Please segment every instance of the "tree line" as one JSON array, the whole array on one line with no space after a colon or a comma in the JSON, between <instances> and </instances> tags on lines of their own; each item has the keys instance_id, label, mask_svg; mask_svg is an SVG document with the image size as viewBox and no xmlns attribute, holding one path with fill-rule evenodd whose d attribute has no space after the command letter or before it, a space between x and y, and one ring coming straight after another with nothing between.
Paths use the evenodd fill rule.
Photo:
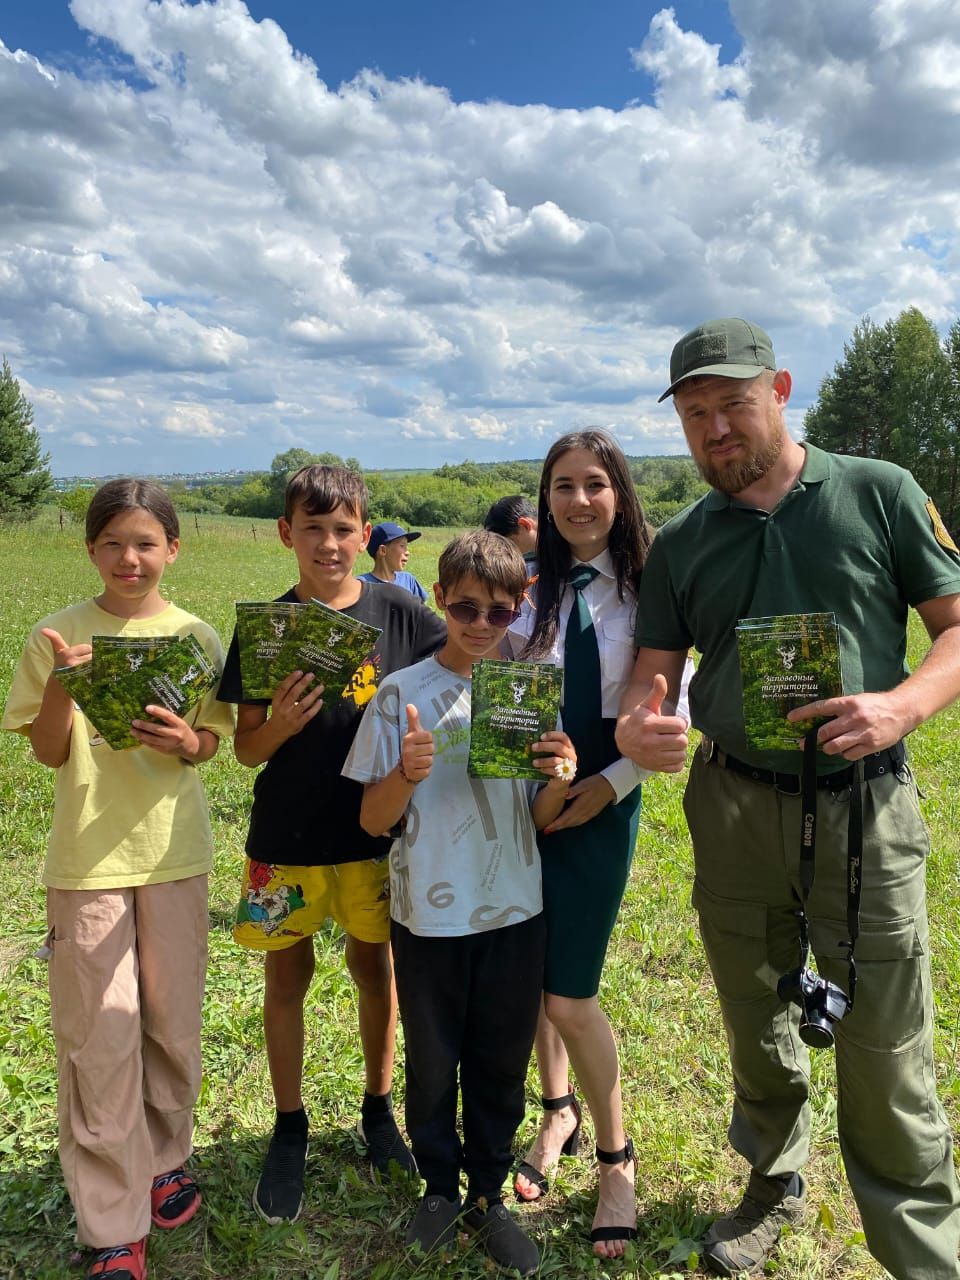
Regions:
<instances>
[{"instance_id":1,"label":"tree line","mask_svg":"<svg viewBox=\"0 0 960 1280\"><path fill-rule=\"evenodd\" d=\"M823 379L817 400L804 416L805 438L829 451L894 461L910 470L937 505L948 528L960 529L960 319L955 321L942 341L934 324L914 306L880 325L866 318L856 326L832 372ZM536 459L493 463L464 462L442 466L430 472L365 470L372 520L393 519L409 527L478 525L492 502L505 494L521 493L536 502L541 463ZM43 452L32 409L4 357L0 371L0 520L26 517L54 496L63 510L82 520L91 491L86 487L53 496L48 455ZM282 513L284 489L289 475L303 465L319 462L362 470L358 459L294 447L276 455L267 471L251 473L239 484L213 483L191 488L180 481L167 487L181 511L272 518ZM649 522L658 527L705 491L705 485L687 457L629 458L634 483Z\"/></svg>"},{"instance_id":2,"label":"tree line","mask_svg":"<svg viewBox=\"0 0 960 1280\"><path fill-rule=\"evenodd\" d=\"M349 467L362 472L370 494L370 521L394 520L410 528L479 526L493 501L508 494L523 494L536 506L541 465L539 461L446 464L433 471L392 472L363 470L357 460L328 452L316 454L296 447L275 456L269 471L251 473L240 483L206 483L191 487L181 480L165 485L176 508L182 513L235 515L250 518L275 518L282 513L284 492L289 476L302 466L317 463ZM645 515L656 528L706 490L691 460L684 457L660 457L629 460ZM77 522L83 519L94 488L84 484L56 495L59 506Z\"/></svg>"},{"instance_id":3,"label":"tree line","mask_svg":"<svg viewBox=\"0 0 960 1280\"><path fill-rule=\"evenodd\" d=\"M960 320L955 321L942 341L934 324L914 306L880 326L866 318L857 325L832 373L822 381L817 402L807 411L804 421L806 439L828 451L887 460L908 468L936 504L948 528L960 528Z\"/></svg>"},{"instance_id":4,"label":"tree line","mask_svg":"<svg viewBox=\"0 0 960 1280\"><path fill-rule=\"evenodd\" d=\"M523 494L536 505L541 468L540 460L483 463L469 461L444 465L434 470L402 472L363 470L363 475L370 497L370 517L373 522L390 518L410 528L479 525L493 501L508 494ZM317 462L362 470L356 460L329 453L313 454L295 447L275 456L269 472L255 473L238 486L204 485L197 489L171 487L171 497L182 510L220 510L226 514L267 518L282 515L284 491L288 477L301 466ZM658 526L706 489L691 460L685 457L660 457L629 460L640 499L651 522Z\"/></svg>"}]
</instances>

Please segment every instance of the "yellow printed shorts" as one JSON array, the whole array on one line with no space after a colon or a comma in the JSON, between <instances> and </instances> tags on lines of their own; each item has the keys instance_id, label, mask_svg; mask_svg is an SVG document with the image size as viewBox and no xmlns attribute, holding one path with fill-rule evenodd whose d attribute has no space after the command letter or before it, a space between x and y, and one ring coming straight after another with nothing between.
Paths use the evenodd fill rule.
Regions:
<instances>
[{"instance_id":1,"label":"yellow printed shorts","mask_svg":"<svg viewBox=\"0 0 960 1280\"><path fill-rule=\"evenodd\" d=\"M327 866L299 866L267 863L246 858L240 898L233 934L235 941L248 948L268 951L285 949L316 933L327 918L333 918L347 934L362 942L383 943L389 941L389 859L365 860Z\"/></svg>"}]
</instances>

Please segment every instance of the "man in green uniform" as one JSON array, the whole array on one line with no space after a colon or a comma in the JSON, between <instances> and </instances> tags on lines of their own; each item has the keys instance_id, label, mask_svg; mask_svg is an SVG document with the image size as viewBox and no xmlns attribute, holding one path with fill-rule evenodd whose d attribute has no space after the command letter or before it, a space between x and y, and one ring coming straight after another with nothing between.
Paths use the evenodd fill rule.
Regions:
<instances>
[{"instance_id":1,"label":"man in green uniform","mask_svg":"<svg viewBox=\"0 0 960 1280\"><path fill-rule=\"evenodd\" d=\"M693 645L702 656L689 692L692 723L705 736L691 769L684 802L695 854L694 901L727 1028L735 1091L729 1140L752 1168L740 1206L714 1222L704 1243L704 1260L721 1276L757 1271L772 1251L784 1223L802 1219L810 1129L808 1051L801 1034L801 1002L836 1036L839 1143L872 1254L898 1280L958 1280L960 1201L947 1120L934 1092L933 1025L924 870L929 844L900 740L960 695L960 554L932 504L907 471L888 463L829 454L791 440L783 425L791 375L777 368L769 336L742 319L701 324L673 348L670 388L690 451L712 490L660 530L644 570L638 611L636 670L622 706L617 740L623 752L648 769L679 773L686 761L686 721L661 713L662 701L676 697L686 652ZM832 612L839 626L844 694L790 712L790 719L818 718L816 772L803 786L801 751L756 751L747 744L735 628L741 618ZM801 928L807 933L821 977L851 995L851 941L858 976L852 1008L795 993ZM905 665L907 607L917 609L932 640L925 659L911 675ZM801 855L801 819L816 832ZM776 990L785 974L794 992Z\"/></svg>"}]
</instances>

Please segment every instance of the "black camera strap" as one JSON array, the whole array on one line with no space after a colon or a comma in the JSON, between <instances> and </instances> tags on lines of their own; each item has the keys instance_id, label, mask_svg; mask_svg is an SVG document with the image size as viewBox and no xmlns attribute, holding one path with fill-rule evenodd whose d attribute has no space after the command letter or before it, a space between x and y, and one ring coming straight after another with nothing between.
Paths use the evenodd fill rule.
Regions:
<instances>
[{"instance_id":1,"label":"black camera strap","mask_svg":"<svg viewBox=\"0 0 960 1280\"><path fill-rule=\"evenodd\" d=\"M815 728L806 734L804 747L801 792L801 822L799 875L801 894L799 925L802 968L806 967L810 950L806 906L814 882L817 815L817 738ZM863 763L858 760L854 765L850 788L847 840L847 927L849 938L840 944L847 952L849 976L848 998L852 1009L856 989L857 975L854 951L859 932L859 920L862 889L863 828L862 799Z\"/></svg>"}]
</instances>

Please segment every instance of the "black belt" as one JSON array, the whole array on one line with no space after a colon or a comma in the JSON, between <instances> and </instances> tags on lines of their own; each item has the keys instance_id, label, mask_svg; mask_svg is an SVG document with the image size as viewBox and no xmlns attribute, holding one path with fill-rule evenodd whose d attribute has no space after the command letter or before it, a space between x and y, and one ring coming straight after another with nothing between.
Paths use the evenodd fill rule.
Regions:
<instances>
[{"instance_id":1,"label":"black belt","mask_svg":"<svg viewBox=\"0 0 960 1280\"><path fill-rule=\"evenodd\" d=\"M799 796L802 791L802 775L758 768L726 753L716 742L704 735L700 747L705 759L756 782L773 786L782 794ZM906 750L902 741L892 747L863 758L863 776L866 781L892 772L897 774L903 769L906 759ZM828 774L817 775L816 788L821 789L841 790L851 786L856 765L852 765Z\"/></svg>"}]
</instances>

